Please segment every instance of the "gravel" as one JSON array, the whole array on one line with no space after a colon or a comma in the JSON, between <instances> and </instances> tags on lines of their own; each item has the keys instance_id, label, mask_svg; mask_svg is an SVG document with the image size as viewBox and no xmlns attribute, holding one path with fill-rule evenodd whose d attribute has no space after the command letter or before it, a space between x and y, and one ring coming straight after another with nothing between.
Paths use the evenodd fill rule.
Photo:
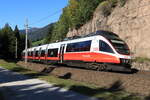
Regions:
<instances>
[{"instance_id":1,"label":"gravel","mask_svg":"<svg viewBox=\"0 0 150 100\"><path fill-rule=\"evenodd\" d=\"M146 61L142 62L133 62L132 64L132 68L137 68L135 69L146 71L150 71L150 62L149 61Z\"/></svg>"},{"instance_id":2,"label":"gravel","mask_svg":"<svg viewBox=\"0 0 150 100\"><path fill-rule=\"evenodd\" d=\"M119 81L124 90L130 93L132 93L142 95L149 95L150 93L150 72L146 71L138 71L137 73L129 74L125 73L107 72L102 72L90 70L76 68L72 68L61 66L53 66L49 65L50 69L52 67L53 71L52 69L50 73L48 74L53 75L54 75L58 77L62 77L68 74L69 72L69 78L76 81L80 81L91 84L95 84L97 86L101 88L102 87L109 87L116 82L118 82ZM48 65L28 63L27 65L29 69L34 70L40 72L44 71L46 67L47 69L48 67ZM24 66L25 66L24 62L18 62L19 65Z\"/></svg>"}]
</instances>

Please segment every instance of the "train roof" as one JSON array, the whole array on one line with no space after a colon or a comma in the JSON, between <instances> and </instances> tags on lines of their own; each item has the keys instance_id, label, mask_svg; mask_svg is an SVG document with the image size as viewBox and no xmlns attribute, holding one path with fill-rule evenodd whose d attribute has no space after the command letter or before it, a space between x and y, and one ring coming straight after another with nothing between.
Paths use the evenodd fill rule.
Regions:
<instances>
[{"instance_id":1,"label":"train roof","mask_svg":"<svg viewBox=\"0 0 150 100\"><path fill-rule=\"evenodd\" d=\"M108 39L119 39L119 36L116 34L112 32L100 30L98 30L98 31L90 33L90 34L82 36L75 36L66 38L62 41L57 42L43 45L34 47L28 48L28 51L33 51L34 49L39 50L41 47L41 50L43 50L47 48L47 47L50 48L54 48L58 46L59 45L61 44L59 43L67 43L71 40L72 41L77 41L75 40L84 38L86 39L94 36L102 36ZM22 51L25 52L25 51L26 50Z\"/></svg>"},{"instance_id":2,"label":"train roof","mask_svg":"<svg viewBox=\"0 0 150 100\"><path fill-rule=\"evenodd\" d=\"M118 35L112 32L99 30L99 31L94 32L87 35L86 36L86 37L99 35L103 36L107 38L120 37Z\"/></svg>"},{"instance_id":3,"label":"train roof","mask_svg":"<svg viewBox=\"0 0 150 100\"><path fill-rule=\"evenodd\" d=\"M120 37L118 35L112 32L102 30L98 30L98 31L90 33L90 34L82 36L76 36L65 38L64 41L66 41L76 39L88 37L101 35L102 36L108 39L117 39Z\"/></svg>"}]
</instances>

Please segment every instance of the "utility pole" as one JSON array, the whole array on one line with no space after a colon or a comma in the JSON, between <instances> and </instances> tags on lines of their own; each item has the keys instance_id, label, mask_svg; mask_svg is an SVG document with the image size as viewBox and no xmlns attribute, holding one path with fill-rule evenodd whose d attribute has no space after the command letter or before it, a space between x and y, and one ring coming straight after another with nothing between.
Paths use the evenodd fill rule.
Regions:
<instances>
[{"instance_id":1,"label":"utility pole","mask_svg":"<svg viewBox=\"0 0 150 100\"><path fill-rule=\"evenodd\" d=\"M27 63L27 62L28 50L27 52L28 45L27 40L28 42L28 19L26 19L26 25L25 23L26 33L25 46L25 63Z\"/></svg>"},{"instance_id":2,"label":"utility pole","mask_svg":"<svg viewBox=\"0 0 150 100\"><path fill-rule=\"evenodd\" d=\"M18 46L17 48L18 43L17 42L17 37L16 40L16 56L15 54L17 60L17 57L18 53L17 55L18 50L17 52Z\"/></svg>"}]
</instances>

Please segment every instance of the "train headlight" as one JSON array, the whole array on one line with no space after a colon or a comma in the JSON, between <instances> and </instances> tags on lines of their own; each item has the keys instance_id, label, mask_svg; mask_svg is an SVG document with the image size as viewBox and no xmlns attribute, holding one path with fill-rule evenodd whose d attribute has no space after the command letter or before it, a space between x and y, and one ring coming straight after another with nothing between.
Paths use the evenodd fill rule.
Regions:
<instances>
[{"instance_id":1,"label":"train headlight","mask_svg":"<svg viewBox=\"0 0 150 100\"><path fill-rule=\"evenodd\" d=\"M123 58L120 59L122 64L130 64L131 62L131 60L129 59L121 59Z\"/></svg>"}]
</instances>

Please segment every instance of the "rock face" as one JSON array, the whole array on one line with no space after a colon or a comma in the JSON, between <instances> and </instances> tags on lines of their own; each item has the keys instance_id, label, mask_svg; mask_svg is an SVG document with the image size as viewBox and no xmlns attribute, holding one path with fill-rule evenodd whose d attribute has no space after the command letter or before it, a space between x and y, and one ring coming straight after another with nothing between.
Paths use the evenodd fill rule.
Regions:
<instances>
[{"instance_id":1,"label":"rock face","mask_svg":"<svg viewBox=\"0 0 150 100\"><path fill-rule=\"evenodd\" d=\"M122 7L118 5L119 6L116 6L108 17L104 17L103 13L102 15L101 4L99 6L96 10L94 14L93 19L88 22L79 29L77 30L74 29L74 30L68 32L67 36L70 37L70 36L79 35L88 34L97 30L106 30L111 31L119 35L122 39L126 41L130 48L132 53L135 55L133 56L138 56L150 58L150 17L150 0L127 0L126 4Z\"/></svg>"}]
</instances>

